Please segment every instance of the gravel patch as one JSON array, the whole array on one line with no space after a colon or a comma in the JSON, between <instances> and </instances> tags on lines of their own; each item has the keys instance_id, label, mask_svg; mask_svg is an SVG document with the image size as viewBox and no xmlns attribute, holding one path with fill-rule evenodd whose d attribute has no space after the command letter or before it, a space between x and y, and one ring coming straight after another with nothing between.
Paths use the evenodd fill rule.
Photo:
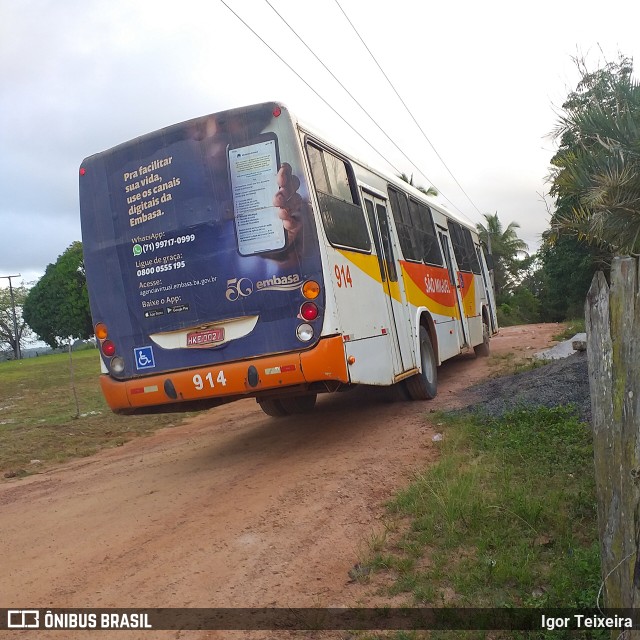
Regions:
<instances>
[{"instance_id":1,"label":"gravel patch","mask_svg":"<svg viewBox=\"0 0 640 640\"><path fill-rule=\"evenodd\" d=\"M591 422L591 406L586 352L578 352L569 357L551 362L531 370L491 380L470 388L477 400L468 408L496 417L519 407L534 407L538 406L553 407L574 404L581 419L587 422Z\"/></svg>"}]
</instances>

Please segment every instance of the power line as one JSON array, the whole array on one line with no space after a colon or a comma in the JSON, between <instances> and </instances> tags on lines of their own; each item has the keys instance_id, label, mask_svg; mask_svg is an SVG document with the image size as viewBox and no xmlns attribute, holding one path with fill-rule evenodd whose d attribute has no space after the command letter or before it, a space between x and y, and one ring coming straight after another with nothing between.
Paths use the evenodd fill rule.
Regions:
<instances>
[{"instance_id":1,"label":"power line","mask_svg":"<svg viewBox=\"0 0 640 640\"><path fill-rule=\"evenodd\" d=\"M286 20L273 6L269 0L265 0L266 3L272 10L315 58L356 104L367 116L371 121L418 172L439 191L441 190L435 184L407 155L391 137L387 133L375 119L367 110L353 95L302 38L296 31Z\"/></svg>"},{"instance_id":2,"label":"power line","mask_svg":"<svg viewBox=\"0 0 640 640\"><path fill-rule=\"evenodd\" d=\"M420 131L423 136L434 152L460 189L475 209L481 216L483 215L477 206L464 189L426 134L409 108L381 66L372 52L369 48L360 34L341 6L338 0L335 0L336 4L371 57L407 112Z\"/></svg>"},{"instance_id":3,"label":"power line","mask_svg":"<svg viewBox=\"0 0 640 640\"><path fill-rule=\"evenodd\" d=\"M333 112L371 149L398 174L404 173L375 147L350 123L315 89L271 46L236 12L223 0L219 1L256 37ZM303 42L307 48L370 119L419 173L431 182L427 176L418 167L387 134L366 110L352 95L309 47ZM473 224L476 224L448 198L441 191L440 193L460 214ZM302 40L295 31L273 7L267 2L271 8L298 38Z\"/></svg>"},{"instance_id":4,"label":"power line","mask_svg":"<svg viewBox=\"0 0 640 640\"><path fill-rule=\"evenodd\" d=\"M395 165L384 156L361 134L316 90L281 56L243 19L223 0L219 1L248 29L292 72L328 107L364 142L377 154L397 172L402 173Z\"/></svg>"}]
</instances>

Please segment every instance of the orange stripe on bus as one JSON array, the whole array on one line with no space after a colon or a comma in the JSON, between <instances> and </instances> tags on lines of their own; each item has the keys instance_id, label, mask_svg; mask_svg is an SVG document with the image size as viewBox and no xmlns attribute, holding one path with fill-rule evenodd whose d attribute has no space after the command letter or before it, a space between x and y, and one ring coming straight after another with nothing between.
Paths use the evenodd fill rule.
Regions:
<instances>
[{"instance_id":1,"label":"orange stripe on bus","mask_svg":"<svg viewBox=\"0 0 640 640\"><path fill-rule=\"evenodd\" d=\"M414 306L426 306L432 313L453 318L460 318L455 289L449 280L448 268L408 262L403 260L400 262L407 301ZM353 265L377 282L382 285L378 256L339 249L338 252ZM463 281L464 285L461 290L465 315L469 317L477 315L476 309L475 280L473 273L458 272ZM389 283L391 297L398 302L402 301L399 284L395 282ZM383 293L387 295L386 287L382 287Z\"/></svg>"}]
</instances>

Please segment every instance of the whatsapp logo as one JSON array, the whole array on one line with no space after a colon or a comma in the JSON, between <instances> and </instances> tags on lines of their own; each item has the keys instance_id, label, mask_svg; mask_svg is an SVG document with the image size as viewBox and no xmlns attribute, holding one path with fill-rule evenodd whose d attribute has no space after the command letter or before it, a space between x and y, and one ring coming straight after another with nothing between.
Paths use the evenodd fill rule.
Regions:
<instances>
[{"instance_id":1,"label":"whatsapp logo","mask_svg":"<svg viewBox=\"0 0 640 640\"><path fill-rule=\"evenodd\" d=\"M135 244L133 247L133 254L134 256L138 256L142 254L142 246L139 244Z\"/></svg>"}]
</instances>

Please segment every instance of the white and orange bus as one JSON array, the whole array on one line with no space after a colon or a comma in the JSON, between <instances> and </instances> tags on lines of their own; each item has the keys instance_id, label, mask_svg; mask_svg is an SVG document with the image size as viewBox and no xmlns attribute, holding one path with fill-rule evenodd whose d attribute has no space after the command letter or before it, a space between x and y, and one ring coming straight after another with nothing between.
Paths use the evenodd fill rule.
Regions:
<instances>
[{"instance_id":1,"label":"white and orange bus","mask_svg":"<svg viewBox=\"0 0 640 640\"><path fill-rule=\"evenodd\" d=\"M268 415L279 416L312 410L318 393L335 391L357 384L391 386L413 400L431 399L437 394L437 365L472 348L479 355L488 354L490 337L497 332L494 298L485 256L474 228L399 179L373 169L307 129L280 103L265 103L218 113L165 128L85 159L80 168L80 204L85 265L93 320L101 354L101 387L112 410L123 413L186 410L253 396Z\"/></svg>"}]
</instances>

